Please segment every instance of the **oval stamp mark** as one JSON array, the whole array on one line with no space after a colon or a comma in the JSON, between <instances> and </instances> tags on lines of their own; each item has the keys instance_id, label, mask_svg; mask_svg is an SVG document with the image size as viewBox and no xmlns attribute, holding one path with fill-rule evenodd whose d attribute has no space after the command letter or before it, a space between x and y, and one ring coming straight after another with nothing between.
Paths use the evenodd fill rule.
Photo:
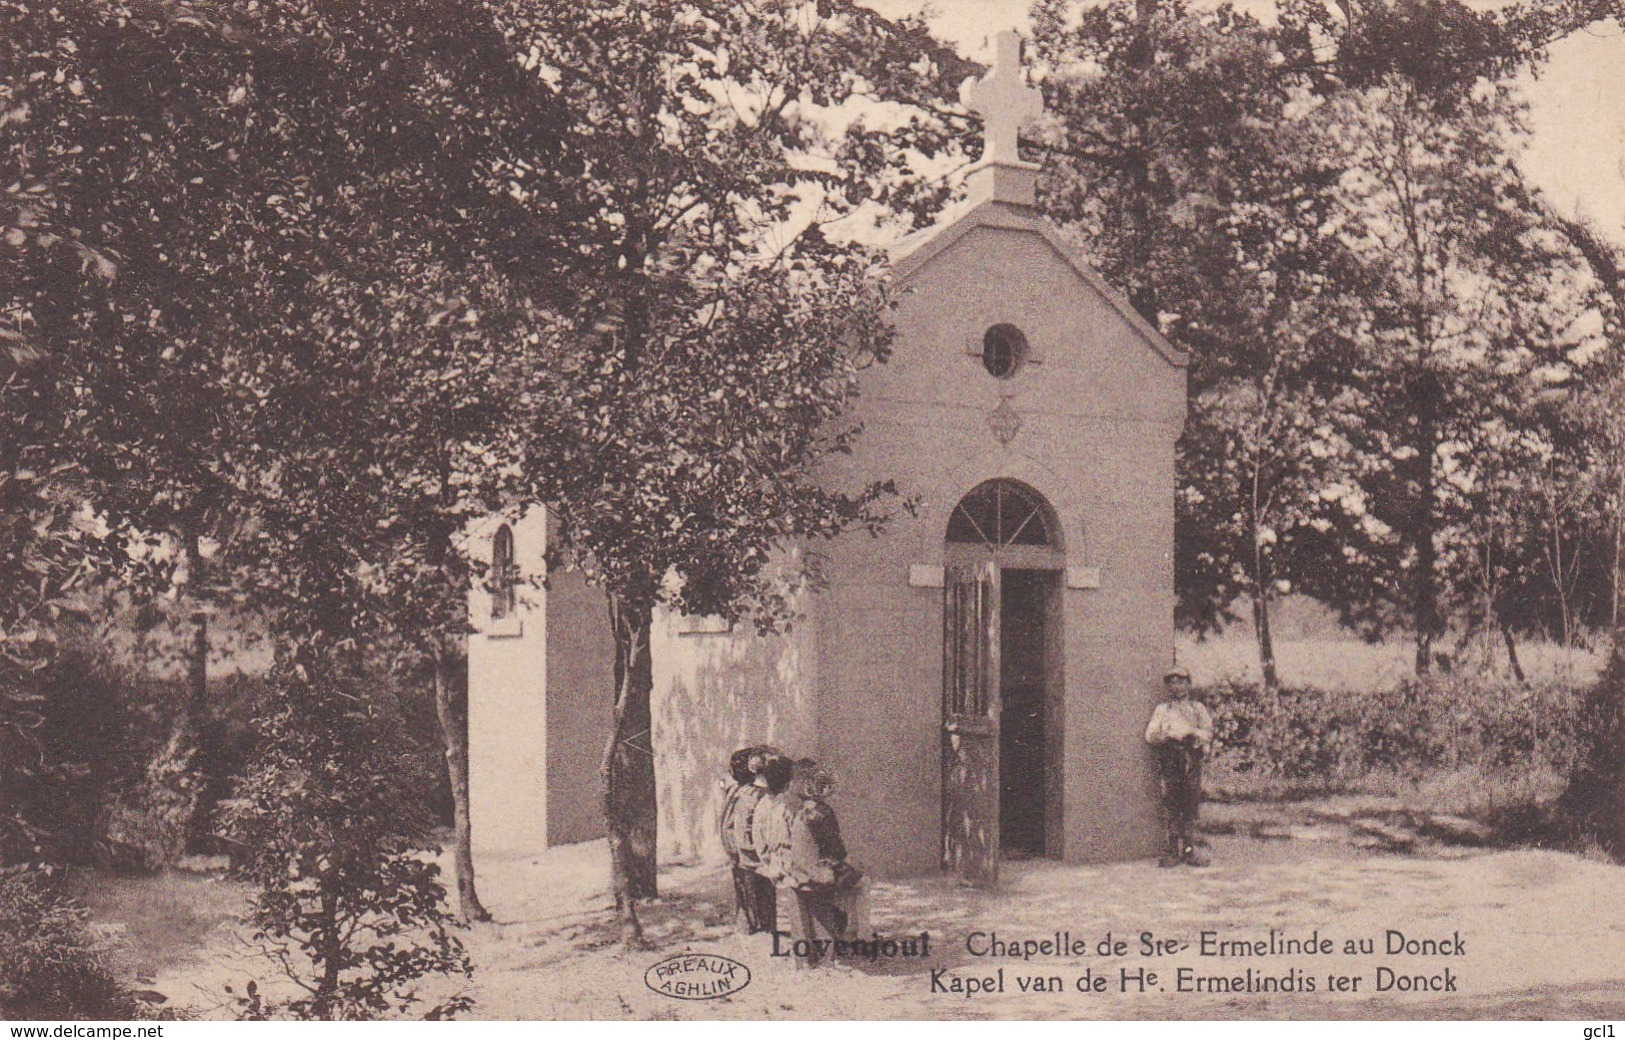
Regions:
<instances>
[{"instance_id":1,"label":"oval stamp mark","mask_svg":"<svg viewBox=\"0 0 1625 1040\"><path fill-rule=\"evenodd\" d=\"M645 985L653 991L672 998L688 1000L703 1000L720 998L743 990L751 981L751 974L746 966L727 957L711 954L686 953L668 958L650 967L645 974Z\"/></svg>"}]
</instances>

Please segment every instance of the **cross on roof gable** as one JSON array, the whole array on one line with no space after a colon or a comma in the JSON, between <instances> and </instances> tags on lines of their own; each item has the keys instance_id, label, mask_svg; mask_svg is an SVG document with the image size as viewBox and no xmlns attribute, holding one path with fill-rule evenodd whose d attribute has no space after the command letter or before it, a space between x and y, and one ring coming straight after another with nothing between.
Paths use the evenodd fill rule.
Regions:
<instances>
[{"instance_id":1,"label":"cross on roof gable","mask_svg":"<svg viewBox=\"0 0 1625 1040\"><path fill-rule=\"evenodd\" d=\"M1020 124L1043 114L1042 93L1024 83L1021 66L1021 35L1013 30L1004 30L995 37L995 60L987 75L979 79L967 79L961 87L961 102L984 118L984 151L982 163L1020 162L1018 149Z\"/></svg>"}]
</instances>

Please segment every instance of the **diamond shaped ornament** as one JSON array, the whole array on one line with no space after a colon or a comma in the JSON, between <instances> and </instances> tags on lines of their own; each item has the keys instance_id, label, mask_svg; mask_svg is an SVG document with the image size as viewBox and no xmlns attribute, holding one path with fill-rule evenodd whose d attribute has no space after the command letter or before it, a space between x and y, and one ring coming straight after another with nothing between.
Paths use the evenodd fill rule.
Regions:
<instances>
[{"instance_id":1,"label":"diamond shaped ornament","mask_svg":"<svg viewBox=\"0 0 1625 1040\"><path fill-rule=\"evenodd\" d=\"M1010 398L1004 396L994 411L989 415L988 422L989 427L1000 444L1007 447L1020 431L1022 424L1022 419L1011 403Z\"/></svg>"}]
</instances>

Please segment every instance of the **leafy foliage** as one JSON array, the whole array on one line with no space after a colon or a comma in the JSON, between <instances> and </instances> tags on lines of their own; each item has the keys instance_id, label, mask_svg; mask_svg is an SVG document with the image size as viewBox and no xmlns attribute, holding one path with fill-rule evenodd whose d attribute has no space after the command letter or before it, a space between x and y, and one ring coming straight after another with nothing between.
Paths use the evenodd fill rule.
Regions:
<instances>
[{"instance_id":1,"label":"leafy foliage","mask_svg":"<svg viewBox=\"0 0 1625 1040\"><path fill-rule=\"evenodd\" d=\"M1035 8L1035 35L1053 119L1042 146L1051 156L1042 191L1046 212L1082 236L1110 281L1126 287L1139 310L1191 354L1191 411L1181 449L1178 542L1181 620L1200 631L1224 624L1238 595L1251 599L1267 684L1275 681L1268 606L1282 592L1309 592L1371 636L1406 627L1419 634L1418 672L1426 671L1451 613L1468 625L1568 634L1599 603L1592 479L1597 460L1575 433L1574 388L1595 381L1597 336L1584 317L1598 298L1575 249L1563 244L1512 161L1522 129L1509 76L1538 63L1551 40L1619 9L1617 3L1535 3L1478 13L1455 3L1286 4L1270 26L1227 7L1199 12L1181 3L1112 4L1075 13L1072 4L1055 0Z\"/></svg>"},{"instance_id":2,"label":"leafy foliage","mask_svg":"<svg viewBox=\"0 0 1625 1040\"><path fill-rule=\"evenodd\" d=\"M65 432L50 402L49 372L35 360L0 348L0 796L0 865L40 856L48 840L49 820L23 813L33 788L73 770L75 763L53 757L39 735L49 711L40 688L41 673L54 661L59 631L78 613L74 594L95 574L97 557L121 556L85 521L72 492L77 485L70 468L54 462L52 447Z\"/></svg>"},{"instance_id":3,"label":"leafy foliage","mask_svg":"<svg viewBox=\"0 0 1625 1040\"><path fill-rule=\"evenodd\" d=\"M448 930L453 921L438 877L420 792L402 786L396 735L368 711L351 673L302 678L304 665L285 666L277 678L278 698L260 723L265 747L243 779L225 814L225 834L242 850L241 874L255 885L249 917L254 936L304 995L278 1002L252 989L245 998L244 1011L254 1017L281 1015L302 1019L362 1019L409 1011L423 999L418 987L440 975L468 976L471 968L459 942ZM442 1018L468 1006L467 998L454 992L429 1012Z\"/></svg>"},{"instance_id":4,"label":"leafy foliage","mask_svg":"<svg viewBox=\"0 0 1625 1040\"><path fill-rule=\"evenodd\" d=\"M1617 862L1625 862L1625 758L1619 753L1625 746L1625 643L1616 641L1608 666L1586 699L1584 725L1581 731L1582 753L1574 763L1568 787L1559 803L1562 811L1586 833L1592 835Z\"/></svg>"},{"instance_id":5,"label":"leafy foliage","mask_svg":"<svg viewBox=\"0 0 1625 1040\"><path fill-rule=\"evenodd\" d=\"M632 904L655 893L655 789L649 737L650 623L658 602L695 614L752 615L766 629L785 622L794 592L817 579L807 568L769 566L788 543L882 524L893 489L883 481L846 488L811 477L819 461L843 452L858 431L841 418L862 367L885 359L891 334L877 255L827 239L822 226L880 200L907 209L910 154L951 144L952 134L912 119L894 137L860 126L835 139L823 130L833 110L861 93L930 95L941 88L940 67L915 55L907 65L887 64L901 38L916 39L853 3L724 3L713 0L599 0L531 9L517 19L523 43L573 114L565 146L588 174L574 186L568 210L581 215L570 270L576 300L540 328L548 362L532 373L537 401L524 468L536 500L549 503L565 555L610 594L616 639L615 733L605 757L606 808L616 899L629 941L641 940Z\"/></svg>"},{"instance_id":6,"label":"leafy foliage","mask_svg":"<svg viewBox=\"0 0 1625 1040\"><path fill-rule=\"evenodd\" d=\"M1473 516L1471 497L1495 490L1495 464L1515 461L1517 450L1539 457L1559 446L1539 403L1569 380L1592 344L1579 319L1584 305L1573 255L1554 242L1510 157L1508 135L1515 131L1506 90L1486 88L1446 110L1405 80L1391 79L1369 93L1344 98L1342 147L1349 167L1343 190L1342 235L1358 258L1364 329L1354 338L1356 379L1369 418L1355 441L1369 463L1361 481L1377 515L1392 529L1404 552L1400 562L1405 608L1418 635L1418 670L1426 670L1430 643L1444 632L1441 598L1447 544L1471 544L1459 534Z\"/></svg>"},{"instance_id":7,"label":"leafy foliage","mask_svg":"<svg viewBox=\"0 0 1625 1040\"><path fill-rule=\"evenodd\" d=\"M1591 721L1584 695L1561 683L1530 686L1487 677L1458 675L1368 692L1339 692L1288 686L1271 692L1249 684L1224 684L1202 692L1215 716L1216 764L1231 773L1310 783L1332 790L1354 790L1374 772L1418 779L1435 772L1469 766L1564 776L1582 755Z\"/></svg>"},{"instance_id":8,"label":"leafy foliage","mask_svg":"<svg viewBox=\"0 0 1625 1040\"><path fill-rule=\"evenodd\" d=\"M1268 621L1270 601L1289 591L1332 592L1350 562L1380 555L1372 523L1352 478L1351 448L1339 420L1359 404L1345 385L1348 257L1330 224L1340 167L1326 143L1332 132L1300 80L1281 73L1290 51L1279 30L1231 10L1196 11L1183 4L1108 5L1071 20L1068 4L1040 4L1035 35L1054 121L1044 146L1052 156L1043 186L1043 205L1050 216L1077 231L1110 280L1126 287L1142 313L1191 354L1189 414L1181 451L1177 548L1181 622L1199 631L1221 627L1238 595L1250 599L1267 683L1276 682Z\"/></svg>"},{"instance_id":9,"label":"leafy foliage","mask_svg":"<svg viewBox=\"0 0 1625 1040\"><path fill-rule=\"evenodd\" d=\"M6 242L20 250L8 331L17 343L49 342L54 400L71 399L75 441L32 439L73 464L111 539L140 548L123 576L150 592L178 588L198 597L243 599L284 641L349 652L390 635L423 654L460 634L467 573L449 543L466 517L493 508L488 483L460 488L456 478L501 475L488 453L491 428L512 432L498 346L514 330L509 275L545 299L551 286L552 209L517 205L512 185L528 172L570 173L556 158L549 88L516 61L496 5L272 3L4 5L8 92L0 150L24 200Z\"/></svg>"},{"instance_id":10,"label":"leafy foliage","mask_svg":"<svg viewBox=\"0 0 1625 1040\"><path fill-rule=\"evenodd\" d=\"M573 170L556 150L558 115L550 87L517 60L504 5L425 0L407 4L269 2L260 4L0 6L8 84L0 127L0 157L21 201L7 242L22 262L7 270L11 341L51 344L49 386L72 403L73 438L48 442L47 458L73 461L102 523L144 566L121 575L141 593L182 591L195 602L234 600L270 617L302 611L301 561L275 552L279 531L324 517L323 535L347 553L362 629L422 658L455 657L471 570L454 543L467 520L506 503L512 479L498 452L521 428L510 368L526 318L559 291L556 191L522 206L527 189ZM347 485L343 508L308 512L304 496L330 480ZM194 697L204 699L201 658Z\"/></svg>"},{"instance_id":11,"label":"leafy foliage","mask_svg":"<svg viewBox=\"0 0 1625 1040\"><path fill-rule=\"evenodd\" d=\"M106 810L99 837L104 856L116 866L153 871L176 862L185 852L198 804L200 782L191 764L197 752L195 735L186 725L174 727L168 741L151 757L139 782L116 795Z\"/></svg>"},{"instance_id":12,"label":"leafy foliage","mask_svg":"<svg viewBox=\"0 0 1625 1040\"><path fill-rule=\"evenodd\" d=\"M106 948L88 929L83 910L57 892L51 877L26 867L0 868L0 1016L13 1020L44 1019L126 1020L144 1017L142 1005L113 975Z\"/></svg>"}]
</instances>

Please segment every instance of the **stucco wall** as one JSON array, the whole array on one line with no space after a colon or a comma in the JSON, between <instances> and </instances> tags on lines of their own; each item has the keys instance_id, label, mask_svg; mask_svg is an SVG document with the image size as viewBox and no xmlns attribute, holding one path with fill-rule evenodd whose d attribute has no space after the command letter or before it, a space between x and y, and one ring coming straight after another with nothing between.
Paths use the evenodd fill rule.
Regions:
<instances>
[{"instance_id":1,"label":"stucco wall","mask_svg":"<svg viewBox=\"0 0 1625 1040\"><path fill-rule=\"evenodd\" d=\"M480 588L470 595L469 696L471 815L476 849L483 852L520 853L603 836L599 766L611 726L613 650L604 597L573 571L556 571L543 582L547 530L545 510L533 509L512 526L518 581L516 610L507 619L491 620L489 594ZM486 561L499 520L494 518L475 527L469 550Z\"/></svg>"},{"instance_id":2,"label":"stucco wall","mask_svg":"<svg viewBox=\"0 0 1625 1040\"><path fill-rule=\"evenodd\" d=\"M984 479L1021 480L1043 495L1060 516L1068 565L1100 568L1100 587L1063 589L1063 852L1069 861L1123 858L1155 852L1157 828L1152 762L1140 738L1173 644L1173 450L1184 416L1184 370L1146 342L1043 236L1025 228L977 227L907 274L893 360L868 374L856 416L866 425L855 454L824 472L836 484L891 476L922 502L918 518L901 518L884 538L848 537L832 553L834 586L824 599L820 728L824 755L844 767L848 843L882 875L934 870L940 837L940 589L909 587L909 564L942 564L947 519L955 503ZM999 381L983 369L979 345L987 326L1011 322L1027 335L1030 357L1012 378ZM1020 430L1007 446L998 441L987 421L1002 399L1021 418ZM1020 223L996 211L993 223Z\"/></svg>"},{"instance_id":3,"label":"stucco wall","mask_svg":"<svg viewBox=\"0 0 1625 1040\"><path fill-rule=\"evenodd\" d=\"M900 876L933 872L940 866L940 755L941 589L908 587L906 561L893 556L871 569L854 564L887 544L858 545L850 541L835 585L821 596L824 622L819 629L821 668L819 726L821 759L836 767L841 787L834 800L852 859L879 876Z\"/></svg>"},{"instance_id":4,"label":"stucco wall","mask_svg":"<svg viewBox=\"0 0 1625 1040\"><path fill-rule=\"evenodd\" d=\"M652 648L654 674L653 715L659 806L659 850L667 860L720 859L722 852L716 824L728 756L737 748L760 743L773 743L795 756L815 754L816 728L813 703L818 666L810 635L822 605L804 601L798 607L801 617L786 634L761 637L748 624L729 630L712 619L691 619L664 612L658 616Z\"/></svg>"},{"instance_id":5,"label":"stucco wall","mask_svg":"<svg viewBox=\"0 0 1625 1040\"><path fill-rule=\"evenodd\" d=\"M939 866L941 800L941 589L910 584L910 565L941 565L950 510L974 486L997 477L1022 481L1044 496L1059 518L1068 567L1099 569L1098 588L1060 588L1061 640L1050 656L1065 678L1056 716L1061 836L1049 839L1071 861L1152 854L1158 837L1152 759L1140 738L1173 646L1173 448L1185 415L1184 371L1178 358L1159 352L1024 214L994 205L978 211L902 264L898 339L891 362L867 372L853 418L866 425L854 454L827 464L819 479L850 487L889 477L920 504L880 538L854 534L823 547L830 586L805 604L791 634L769 638L663 614L653 635L654 724L663 859L715 857L718 784L731 749L765 741L832 764L842 779L836 803L853 857L880 876L929 873ZM571 841L600 835L597 761L608 732L611 654L601 596L569 575L556 575L522 614L523 634L471 639L471 723L475 744L475 830L480 845ZM1028 336L1029 356L1013 378L997 380L983 369L979 346L986 327L1011 322ZM987 420L1002 403L1021 419L1009 444L999 442Z\"/></svg>"},{"instance_id":6,"label":"stucco wall","mask_svg":"<svg viewBox=\"0 0 1625 1040\"><path fill-rule=\"evenodd\" d=\"M470 593L470 622L475 632L468 639L468 655L471 823L476 854L525 852L546 847L548 798L545 774L547 733L546 654L548 596L545 590L520 581L515 613L495 623L490 618L490 594L479 586ZM545 520L538 510L513 526L516 565L524 575L539 571L545 546ZM473 529L469 551L477 558L490 561L491 540L502 521L494 517Z\"/></svg>"},{"instance_id":7,"label":"stucco wall","mask_svg":"<svg viewBox=\"0 0 1625 1040\"><path fill-rule=\"evenodd\" d=\"M547 735L546 776L550 797L547 803L547 842L549 846L598 838L604 835L601 764L613 726L614 670L614 644L605 595L575 571L555 570L548 579L546 731Z\"/></svg>"}]
</instances>

